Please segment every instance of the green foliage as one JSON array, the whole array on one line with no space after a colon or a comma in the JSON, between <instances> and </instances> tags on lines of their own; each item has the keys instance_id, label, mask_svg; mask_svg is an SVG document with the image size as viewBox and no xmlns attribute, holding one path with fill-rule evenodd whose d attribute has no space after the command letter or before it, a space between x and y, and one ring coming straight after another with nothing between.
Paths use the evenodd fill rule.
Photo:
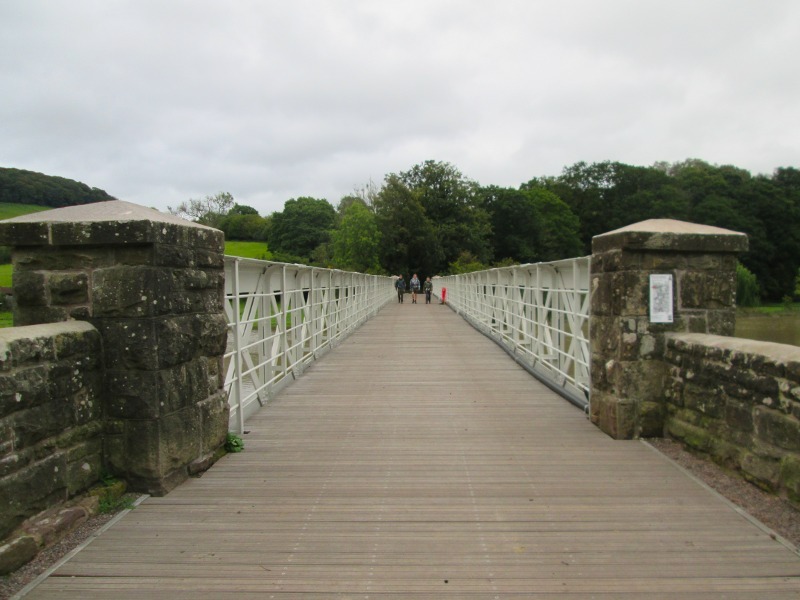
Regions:
<instances>
[{"instance_id":1,"label":"green foliage","mask_svg":"<svg viewBox=\"0 0 800 600\"><path fill-rule=\"evenodd\" d=\"M756 276L740 263L737 263L736 273L737 279L736 302L739 307L753 307L760 305L760 288Z\"/></svg>"},{"instance_id":2,"label":"green foliage","mask_svg":"<svg viewBox=\"0 0 800 600\"><path fill-rule=\"evenodd\" d=\"M241 205L237 203L228 211L227 215L258 215L258 211L254 208L246 205Z\"/></svg>"},{"instance_id":3,"label":"green foliage","mask_svg":"<svg viewBox=\"0 0 800 600\"><path fill-rule=\"evenodd\" d=\"M314 251L320 244L329 243L336 217L336 211L327 201L308 197L302 197L286 201L283 211L274 213L271 217L271 222L268 240L270 247L275 251L298 256L305 262L309 262Z\"/></svg>"},{"instance_id":4,"label":"green foliage","mask_svg":"<svg viewBox=\"0 0 800 600\"><path fill-rule=\"evenodd\" d=\"M648 168L616 162L580 163L565 167L559 176L535 178L515 189L478 185L448 163L428 160L399 173L388 174L380 188L371 183L340 200L337 211L325 200L303 197L287 201L283 210L264 219L252 207L236 204L226 191L202 200L191 200L174 211L222 229L229 240L269 242L269 249L255 254L281 262L339 266L346 269L431 276L469 265L508 260L524 263L561 259L591 252L592 237L636 222L654 218L672 218L745 232L749 237L749 250L739 258L757 283L762 301L778 303L786 296L800 297L800 170L792 167L777 168L772 176L755 175L731 165L712 165L696 158L676 163L657 163ZM14 169L0 169L0 200L39 205L63 205L111 199L106 193L75 182ZM464 251L473 258L465 262ZM66 191L70 184L75 194Z\"/></svg>"},{"instance_id":5,"label":"green foliage","mask_svg":"<svg viewBox=\"0 0 800 600\"><path fill-rule=\"evenodd\" d=\"M273 260L273 255L269 250L267 244L263 242L243 241L230 241L226 239L224 251L225 255L264 260Z\"/></svg>"},{"instance_id":6,"label":"green foliage","mask_svg":"<svg viewBox=\"0 0 800 600\"><path fill-rule=\"evenodd\" d=\"M240 452L244 450L244 443L243 439L239 436L228 432L225 445L225 450L230 453L236 453Z\"/></svg>"},{"instance_id":7,"label":"green foliage","mask_svg":"<svg viewBox=\"0 0 800 600\"><path fill-rule=\"evenodd\" d=\"M279 262L291 264L308 264L311 260L304 258L291 254L279 251L272 251L272 261Z\"/></svg>"},{"instance_id":8,"label":"green foliage","mask_svg":"<svg viewBox=\"0 0 800 600\"><path fill-rule=\"evenodd\" d=\"M109 514L134 508L134 502L132 497L125 495L117 498L110 496L105 496L100 498L98 508L98 514Z\"/></svg>"},{"instance_id":9,"label":"green foliage","mask_svg":"<svg viewBox=\"0 0 800 600\"><path fill-rule=\"evenodd\" d=\"M580 224L578 218L565 203L552 192L540 186L529 185L519 190L492 186L481 189L480 193L491 220L492 232L491 240L495 257L506 257L520 263L529 263L554 260L576 256L582 254L582 246L579 235Z\"/></svg>"},{"instance_id":10,"label":"green foliage","mask_svg":"<svg viewBox=\"0 0 800 600\"><path fill-rule=\"evenodd\" d=\"M428 225L433 233L433 239L426 244L430 266L422 269L417 269L415 264L410 265L411 269L428 273L443 272L449 264L457 260L462 251L469 251L482 262L488 262L492 255L490 239L491 225L489 215L481 201L478 184L466 178L452 164L428 160L398 175L399 181L413 192L421 207Z\"/></svg>"},{"instance_id":11,"label":"green foliage","mask_svg":"<svg viewBox=\"0 0 800 600\"><path fill-rule=\"evenodd\" d=\"M796 276L795 281L794 297L796 298L800 298L800 270L799 268Z\"/></svg>"},{"instance_id":12,"label":"green foliage","mask_svg":"<svg viewBox=\"0 0 800 600\"><path fill-rule=\"evenodd\" d=\"M103 190L96 188L92 188L83 183L61 177L45 175L40 173L12 168L0 168L0 203L11 203L35 205L53 208L85 204L96 202L107 201L116 199Z\"/></svg>"},{"instance_id":13,"label":"green foliage","mask_svg":"<svg viewBox=\"0 0 800 600\"><path fill-rule=\"evenodd\" d=\"M98 507L98 513L103 514L115 513L123 510L133 508L133 496L125 494L127 487L126 482L117 478L108 472L104 472L101 476L100 485L92 489L89 493L97 497L99 502Z\"/></svg>"},{"instance_id":14,"label":"green foliage","mask_svg":"<svg viewBox=\"0 0 800 600\"><path fill-rule=\"evenodd\" d=\"M381 236L375 215L362 201L356 199L343 210L340 221L332 236L333 240L333 263L340 269L370 273L377 273L380 269L380 244Z\"/></svg>"},{"instance_id":15,"label":"green foliage","mask_svg":"<svg viewBox=\"0 0 800 600\"><path fill-rule=\"evenodd\" d=\"M333 249L333 245L330 243L321 243L313 250L309 261L311 265L326 268L334 268ZM331 235L335 234L334 230Z\"/></svg>"},{"instance_id":16,"label":"green foliage","mask_svg":"<svg viewBox=\"0 0 800 600\"><path fill-rule=\"evenodd\" d=\"M529 263L536 262L540 254L537 247L542 227L541 218L533 195L521 190L491 186L480 190L484 205L489 212L492 231L491 242L495 257L505 257L520 263Z\"/></svg>"},{"instance_id":17,"label":"green foliage","mask_svg":"<svg viewBox=\"0 0 800 600\"><path fill-rule=\"evenodd\" d=\"M13 313L9 311L0 312L0 328L13 327Z\"/></svg>"},{"instance_id":18,"label":"green foliage","mask_svg":"<svg viewBox=\"0 0 800 600\"><path fill-rule=\"evenodd\" d=\"M432 222L428 219L419 198L421 192L412 190L396 175L390 175L375 200L376 219L382 241L380 254L382 267L388 272L398 274L416 272L424 277L439 272L443 255L441 247L438 243Z\"/></svg>"},{"instance_id":19,"label":"green foliage","mask_svg":"<svg viewBox=\"0 0 800 600\"><path fill-rule=\"evenodd\" d=\"M676 164L658 163L652 167L640 167L610 162L587 164L582 162L565 168L561 176L530 181L522 188L543 187L559 196L579 219L580 237L586 253L590 252L592 237L639 221L655 218L669 218L716 226L747 233L751 249L741 257L742 262L757 278L764 298L775 302L794 292L796 272L800 266L800 171L793 168L778 168L773 176L751 176L749 172L730 165L716 166L697 159L691 159Z\"/></svg>"},{"instance_id":20,"label":"green foliage","mask_svg":"<svg viewBox=\"0 0 800 600\"><path fill-rule=\"evenodd\" d=\"M523 185L523 189L542 187L554 193L568 205L579 220L580 238L583 244L582 254L590 254L592 237L648 218L664 218L685 219L687 215L687 198L664 168L631 166L622 163L605 161L591 164L580 162L565 168L560 177L540 180L533 180Z\"/></svg>"},{"instance_id":21,"label":"green foliage","mask_svg":"<svg viewBox=\"0 0 800 600\"><path fill-rule=\"evenodd\" d=\"M468 251L464 251L459 255L458 259L449 265L449 270L451 274L461 274L484 270L488 267L482 263Z\"/></svg>"},{"instance_id":22,"label":"green foliage","mask_svg":"<svg viewBox=\"0 0 800 600\"><path fill-rule=\"evenodd\" d=\"M268 220L256 214L242 214L230 213L221 218L216 225L225 235L226 240L266 240L267 228Z\"/></svg>"},{"instance_id":23,"label":"green foliage","mask_svg":"<svg viewBox=\"0 0 800 600\"><path fill-rule=\"evenodd\" d=\"M514 266L515 265L520 264L520 262L512 258L509 257L496 261L492 264L492 267L498 268Z\"/></svg>"},{"instance_id":24,"label":"green foliage","mask_svg":"<svg viewBox=\"0 0 800 600\"><path fill-rule=\"evenodd\" d=\"M539 215L541 226L538 242L539 260L544 261L551 261L578 256L582 255L582 246L579 236L580 223L577 217L565 203L553 193L543 189L535 189L528 192L534 196L534 203Z\"/></svg>"}]
</instances>

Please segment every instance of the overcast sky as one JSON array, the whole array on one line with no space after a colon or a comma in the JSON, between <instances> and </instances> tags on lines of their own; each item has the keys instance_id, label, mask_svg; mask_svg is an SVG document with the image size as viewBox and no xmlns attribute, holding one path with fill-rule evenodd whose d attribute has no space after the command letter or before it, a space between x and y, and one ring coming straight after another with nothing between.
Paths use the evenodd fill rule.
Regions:
<instances>
[{"instance_id":1,"label":"overcast sky","mask_svg":"<svg viewBox=\"0 0 800 600\"><path fill-rule=\"evenodd\" d=\"M696 158L770 174L777 166L800 166L800 3L796 0L391 0L184 0L0 0L0 165L77 179L122 199L161 209L223 190L266 216L297 196L325 198L335 205L343 195L429 159L448 162L479 183L514 187L536 176L555 175L574 162L617 161L639 165Z\"/></svg>"}]
</instances>

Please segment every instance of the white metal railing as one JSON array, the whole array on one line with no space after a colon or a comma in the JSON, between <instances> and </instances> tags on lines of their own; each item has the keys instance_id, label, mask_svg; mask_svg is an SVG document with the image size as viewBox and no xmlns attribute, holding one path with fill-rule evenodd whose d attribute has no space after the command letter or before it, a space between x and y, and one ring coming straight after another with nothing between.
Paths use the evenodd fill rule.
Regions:
<instances>
[{"instance_id":1,"label":"white metal railing","mask_svg":"<svg viewBox=\"0 0 800 600\"><path fill-rule=\"evenodd\" d=\"M224 385L230 406L230 429L242 433L245 419L255 412L279 386L296 376L323 351L348 335L373 315L387 302L395 297L393 278L235 257L225 256L225 310L228 321L228 346L224 357L225 375Z\"/></svg>"},{"instance_id":2,"label":"white metal railing","mask_svg":"<svg viewBox=\"0 0 800 600\"><path fill-rule=\"evenodd\" d=\"M589 311L590 307L589 274L591 256L544 263L530 264L493 269L454 276L438 277L433 280L435 295L442 298L442 288L446 288L446 303L480 330L499 343L522 364L545 382L582 408L587 409L590 389Z\"/></svg>"}]
</instances>

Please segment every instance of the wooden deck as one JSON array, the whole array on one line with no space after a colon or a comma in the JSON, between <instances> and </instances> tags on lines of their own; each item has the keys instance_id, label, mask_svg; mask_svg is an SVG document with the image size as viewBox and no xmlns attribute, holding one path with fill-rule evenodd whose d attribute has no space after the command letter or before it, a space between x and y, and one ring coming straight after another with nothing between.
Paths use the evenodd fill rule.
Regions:
<instances>
[{"instance_id":1,"label":"wooden deck","mask_svg":"<svg viewBox=\"0 0 800 600\"><path fill-rule=\"evenodd\" d=\"M34 599L93 598L245 599L346 598L376 599L651 598L800 598L800 556L749 521L641 441L613 441L589 423L585 415L532 378L492 342L478 333L445 306L406 303L389 305L249 421L245 452L225 457L201 478L193 479L165 497L148 499L81 551L26 597Z\"/></svg>"}]
</instances>

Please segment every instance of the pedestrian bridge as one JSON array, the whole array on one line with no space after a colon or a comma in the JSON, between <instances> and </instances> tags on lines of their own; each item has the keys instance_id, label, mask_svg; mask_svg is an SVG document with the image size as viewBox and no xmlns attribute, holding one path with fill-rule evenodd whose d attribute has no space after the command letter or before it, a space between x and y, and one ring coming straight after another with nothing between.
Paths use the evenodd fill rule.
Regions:
<instances>
[{"instance_id":1,"label":"pedestrian bridge","mask_svg":"<svg viewBox=\"0 0 800 600\"><path fill-rule=\"evenodd\" d=\"M800 556L786 543L738 511L641 441L615 441L589 422L585 413L544 385L447 306L391 302L270 400L244 423L246 451L226 456L200 478L191 479L164 497L148 497L30 591L27 598L163 598L199 600L205 598L456 598L688 598L798 598L800 594Z\"/></svg>"}]
</instances>

